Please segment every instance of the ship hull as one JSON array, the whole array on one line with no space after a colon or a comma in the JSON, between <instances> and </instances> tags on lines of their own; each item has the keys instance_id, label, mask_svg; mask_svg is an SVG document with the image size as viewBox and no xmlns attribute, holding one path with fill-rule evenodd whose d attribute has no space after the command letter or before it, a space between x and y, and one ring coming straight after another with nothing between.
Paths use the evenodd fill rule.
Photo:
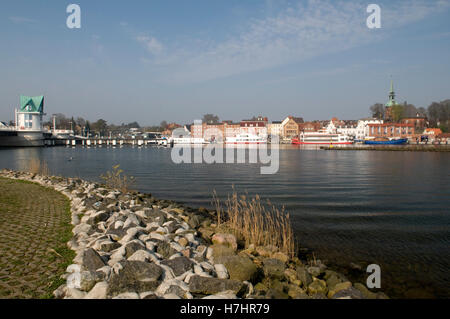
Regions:
<instances>
[{"instance_id":1,"label":"ship hull","mask_svg":"<svg viewBox=\"0 0 450 319\"><path fill-rule=\"evenodd\" d=\"M406 139L397 139L399 140L383 141L372 141L368 140L364 141L364 144L369 145L401 145L406 144L408 140Z\"/></svg>"},{"instance_id":2,"label":"ship hull","mask_svg":"<svg viewBox=\"0 0 450 319\"><path fill-rule=\"evenodd\" d=\"M44 136L42 132L24 132L16 131L11 134L0 134L0 147L37 147L44 146L45 142L44 141Z\"/></svg>"}]
</instances>

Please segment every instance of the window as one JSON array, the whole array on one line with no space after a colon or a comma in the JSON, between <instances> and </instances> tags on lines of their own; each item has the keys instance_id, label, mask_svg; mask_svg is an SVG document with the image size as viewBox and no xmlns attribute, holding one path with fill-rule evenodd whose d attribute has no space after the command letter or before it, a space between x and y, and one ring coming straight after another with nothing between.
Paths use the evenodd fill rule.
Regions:
<instances>
[{"instance_id":1,"label":"window","mask_svg":"<svg viewBox=\"0 0 450 319\"><path fill-rule=\"evenodd\" d=\"M25 114L25 128L32 128L32 122L33 124L32 116L31 114Z\"/></svg>"}]
</instances>

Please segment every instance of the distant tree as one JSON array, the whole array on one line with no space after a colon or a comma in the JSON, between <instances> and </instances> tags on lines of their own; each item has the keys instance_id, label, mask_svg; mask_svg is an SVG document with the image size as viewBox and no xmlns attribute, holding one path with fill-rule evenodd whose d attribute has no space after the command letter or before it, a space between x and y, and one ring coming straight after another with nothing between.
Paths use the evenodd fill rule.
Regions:
<instances>
[{"instance_id":1,"label":"distant tree","mask_svg":"<svg viewBox=\"0 0 450 319\"><path fill-rule=\"evenodd\" d=\"M99 119L99 120L92 124L92 129L97 132L101 135L105 136L108 129L107 121L103 120L104 119Z\"/></svg>"},{"instance_id":2,"label":"distant tree","mask_svg":"<svg viewBox=\"0 0 450 319\"><path fill-rule=\"evenodd\" d=\"M91 129L89 121L86 121L84 131L84 135L88 137L90 136Z\"/></svg>"},{"instance_id":3,"label":"distant tree","mask_svg":"<svg viewBox=\"0 0 450 319\"><path fill-rule=\"evenodd\" d=\"M56 130L57 129L70 129L70 119L66 118L67 117L63 114L61 113L57 113L52 115L51 122L53 122L53 117L55 117ZM52 124L53 126L53 123Z\"/></svg>"},{"instance_id":4,"label":"distant tree","mask_svg":"<svg viewBox=\"0 0 450 319\"><path fill-rule=\"evenodd\" d=\"M134 121L136 122L132 122L126 125L128 128L140 128L140 124L139 126L138 122Z\"/></svg>"},{"instance_id":5,"label":"distant tree","mask_svg":"<svg viewBox=\"0 0 450 319\"><path fill-rule=\"evenodd\" d=\"M427 115L427 110L423 107L419 107L418 109L417 107L417 112L421 115L419 116L426 117Z\"/></svg>"},{"instance_id":6,"label":"distant tree","mask_svg":"<svg viewBox=\"0 0 450 319\"><path fill-rule=\"evenodd\" d=\"M162 121L160 124L160 128L164 129L163 130L167 129L168 125L169 124L165 121Z\"/></svg>"},{"instance_id":7,"label":"distant tree","mask_svg":"<svg viewBox=\"0 0 450 319\"><path fill-rule=\"evenodd\" d=\"M433 102L428 108L428 116L430 123L430 125L441 128L445 132L449 131L450 127L450 99L439 102Z\"/></svg>"},{"instance_id":8,"label":"distant tree","mask_svg":"<svg viewBox=\"0 0 450 319\"><path fill-rule=\"evenodd\" d=\"M380 120L384 118L385 111L385 107L384 105L380 103L376 103L370 107L370 111L373 118L380 119Z\"/></svg>"},{"instance_id":9,"label":"distant tree","mask_svg":"<svg viewBox=\"0 0 450 319\"><path fill-rule=\"evenodd\" d=\"M203 117L203 122L209 124L215 124L219 123L219 117L215 115L211 114L205 114Z\"/></svg>"},{"instance_id":10,"label":"distant tree","mask_svg":"<svg viewBox=\"0 0 450 319\"><path fill-rule=\"evenodd\" d=\"M416 116L418 112L417 108L413 105L412 104L408 104L405 100L403 107L404 112L403 116L406 117L416 117Z\"/></svg>"},{"instance_id":11,"label":"distant tree","mask_svg":"<svg viewBox=\"0 0 450 319\"><path fill-rule=\"evenodd\" d=\"M393 105L392 108L391 115L392 113L392 120L395 122L399 122L404 116L405 112L405 108L403 105L395 104L397 105Z\"/></svg>"}]
</instances>

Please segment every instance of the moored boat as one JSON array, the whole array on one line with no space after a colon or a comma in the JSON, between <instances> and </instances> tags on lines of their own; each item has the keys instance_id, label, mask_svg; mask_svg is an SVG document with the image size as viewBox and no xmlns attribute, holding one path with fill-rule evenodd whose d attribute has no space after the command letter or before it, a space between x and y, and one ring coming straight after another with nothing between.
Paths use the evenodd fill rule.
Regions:
<instances>
[{"instance_id":1,"label":"moored boat","mask_svg":"<svg viewBox=\"0 0 450 319\"><path fill-rule=\"evenodd\" d=\"M305 132L300 134L299 138L292 138L292 144L297 145L327 145L331 144L336 145L349 145L353 144L353 140L350 136L341 134L335 134L323 132Z\"/></svg>"},{"instance_id":2,"label":"moored boat","mask_svg":"<svg viewBox=\"0 0 450 319\"><path fill-rule=\"evenodd\" d=\"M254 135L248 134L241 134L234 137L227 137L225 143L228 144L266 144L267 142L267 137L263 136Z\"/></svg>"},{"instance_id":3,"label":"moored boat","mask_svg":"<svg viewBox=\"0 0 450 319\"><path fill-rule=\"evenodd\" d=\"M397 139L379 138L375 138L377 139L370 140L366 140L365 139L364 144L369 145L402 145L407 143L408 141L409 140L405 138L401 139Z\"/></svg>"}]
</instances>

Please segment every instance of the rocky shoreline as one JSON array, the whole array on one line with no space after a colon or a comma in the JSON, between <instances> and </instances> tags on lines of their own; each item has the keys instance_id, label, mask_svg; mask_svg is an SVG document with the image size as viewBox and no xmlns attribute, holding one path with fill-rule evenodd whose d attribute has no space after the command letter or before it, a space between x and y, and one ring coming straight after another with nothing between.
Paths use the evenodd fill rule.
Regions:
<instances>
[{"instance_id":1,"label":"rocky shoreline","mask_svg":"<svg viewBox=\"0 0 450 319\"><path fill-rule=\"evenodd\" d=\"M342 274L332 270L319 260L304 262L295 257L291 259L273 246L261 247L243 247L239 239L214 223L217 219L214 211L190 208L171 201L159 200L150 195L137 192L123 193L98 184L75 178L51 177L2 169L0 177L30 181L59 191L70 199L73 238L66 245L76 253L72 266L68 266L63 277L67 282L54 291L55 298L78 299L226 299L383 299L388 297L382 292L371 292L362 283L352 283Z\"/></svg>"}]
</instances>

